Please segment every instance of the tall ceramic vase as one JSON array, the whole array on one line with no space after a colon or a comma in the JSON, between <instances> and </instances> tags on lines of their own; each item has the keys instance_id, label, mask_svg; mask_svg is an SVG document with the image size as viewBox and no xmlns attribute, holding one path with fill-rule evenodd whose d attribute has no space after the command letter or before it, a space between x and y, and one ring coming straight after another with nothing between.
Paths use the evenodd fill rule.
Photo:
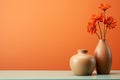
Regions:
<instances>
[{"instance_id":1,"label":"tall ceramic vase","mask_svg":"<svg viewBox=\"0 0 120 80\"><path fill-rule=\"evenodd\" d=\"M95 53L96 65L97 74L109 74L110 72L112 61L112 54L110 49L106 40L99 40L99 41L95 50Z\"/></svg>"}]
</instances>

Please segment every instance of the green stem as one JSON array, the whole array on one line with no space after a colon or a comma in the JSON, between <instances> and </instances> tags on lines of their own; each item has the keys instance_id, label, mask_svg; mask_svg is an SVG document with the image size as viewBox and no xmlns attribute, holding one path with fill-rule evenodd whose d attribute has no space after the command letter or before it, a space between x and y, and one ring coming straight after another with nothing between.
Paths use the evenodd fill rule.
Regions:
<instances>
[{"instance_id":1,"label":"green stem","mask_svg":"<svg viewBox=\"0 0 120 80\"><path fill-rule=\"evenodd\" d=\"M106 39L107 27L105 30L105 34L104 39Z\"/></svg>"},{"instance_id":2,"label":"green stem","mask_svg":"<svg viewBox=\"0 0 120 80\"><path fill-rule=\"evenodd\" d=\"M96 31L96 34L98 38L99 40L100 38L100 37Z\"/></svg>"},{"instance_id":3,"label":"green stem","mask_svg":"<svg viewBox=\"0 0 120 80\"><path fill-rule=\"evenodd\" d=\"M105 33L105 38L103 39L106 39L107 28L106 26ZM111 22L109 25L111 25L113 23Z\"/></svg>"},{"instance_id":4,"label":"green stem","mask_svg":"<svg viewBox=\"0 0 120 80\"><path fill-rule=\"evenodd\" d=\"M102 38L102 33L101 28L99 23L98 21L98 25L100 32L101 39L100 37L101 40Z\"/></svg>"},{"instance_id":5,"label":"green stem","mask_svg":"<svg viewBox=\"0 0 120 80\"><path fill-rule=\"evenodd\" d=\"M104 23L104 39L106 38L106 28ZM104 22L105 22L106 17L105 14L105 10L104 12Z\"/></svg>"}]
</instances>

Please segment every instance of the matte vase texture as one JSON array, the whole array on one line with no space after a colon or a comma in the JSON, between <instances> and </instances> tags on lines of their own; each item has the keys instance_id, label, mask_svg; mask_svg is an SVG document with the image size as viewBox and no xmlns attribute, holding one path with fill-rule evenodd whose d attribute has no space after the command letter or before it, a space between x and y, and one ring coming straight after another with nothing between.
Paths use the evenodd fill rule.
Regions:
<instances>
[{"instance_id":1,"label":"matte vase texture","mask_svg":"<svg viewBox=\"0 0 120 80\"><path fill-rule=\"evenodd\" d=\"M91 75L95 67L96 63L95 59L92 55L88 54L88 50L87 50L81 49L83 50L78 50L78 53L77 54L72 56L70 60L70 67L72 71L74 74L74 75L79 76L87 75Z\"/></svg>"},{"instance_id":2,"label":"matte vase texture","mask_svg":"<svg viewBox=\"0 0 120 80\"><path fill-rule=\"evenodd\" d=\"M107 40L99 40L99 41L95 50L95 53L96 65L97 74L109 74L110 72L111 67L112 63L112 54L110 49L106 41Z\"/></svg>"}]
</instances>

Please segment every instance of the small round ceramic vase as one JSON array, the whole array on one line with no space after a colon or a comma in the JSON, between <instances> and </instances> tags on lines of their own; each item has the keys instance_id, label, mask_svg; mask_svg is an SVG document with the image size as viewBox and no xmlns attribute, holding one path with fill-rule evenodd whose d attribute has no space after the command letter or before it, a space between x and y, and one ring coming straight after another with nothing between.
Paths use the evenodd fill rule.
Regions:
<instances>
[{"instance_id":1,"label":"small round ceramic vase","mask_svg":"<svg viewBox=\"0 0 120 80\"><path fill-rule=\"evenodd\" d=\"M95 59L92 55L88 54L88 50L84 49L79 49L77 54L72 56L70 59L70 67L72 71L74 74L74 75L78 76L91 75L95 67L96 63Z\"/></svg>"}]
</instances>

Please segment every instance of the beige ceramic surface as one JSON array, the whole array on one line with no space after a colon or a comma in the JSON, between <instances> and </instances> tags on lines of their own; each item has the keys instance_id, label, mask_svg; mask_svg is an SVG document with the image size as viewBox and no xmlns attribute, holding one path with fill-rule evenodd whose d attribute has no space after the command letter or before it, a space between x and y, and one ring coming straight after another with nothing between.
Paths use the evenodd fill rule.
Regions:
<instances>
[{"instance_id":1,"label":"beige ceramic surface","mask_svg":"<svg viewBox=\"0 0 120 80\"><path fill-rule=\"evenodd\" d=\"M95 70L91 76L87 75L89 76L74 76L72 71L67 70L69 71L63 70L65 71L61 70L55 71L56 70L50 71L52 70L0 70L0 80L120 80L120 70L112 70L109 75L97 75Z\"/></svg>"},{"instance_id":2,"label":"beige ceramic surface","mask_svg":"<svg viewBox=\"0 0 120 80\"><path fill-rule=\"evenodd\" d=\"M95 50L95 54L96 64L96 69L98 74L109 74L110 72L112 61L112 56L111 51L106 41L107 40L99 40L98 44Z\"/></svg>"},{"instance_id":3,"label":"beige ceramic surface","mask_svg":"<svg viewBox=\"0 0 120 80\"><path fill-rule=\"evenodd\" d=\"M76 75L91 75L95 67L95 64L96 62L93 56L89 55L87 50L78 50L78 53L77 54L72 56L70 60L70 65L72 72Z\"/></svg>"}]
</instances>

